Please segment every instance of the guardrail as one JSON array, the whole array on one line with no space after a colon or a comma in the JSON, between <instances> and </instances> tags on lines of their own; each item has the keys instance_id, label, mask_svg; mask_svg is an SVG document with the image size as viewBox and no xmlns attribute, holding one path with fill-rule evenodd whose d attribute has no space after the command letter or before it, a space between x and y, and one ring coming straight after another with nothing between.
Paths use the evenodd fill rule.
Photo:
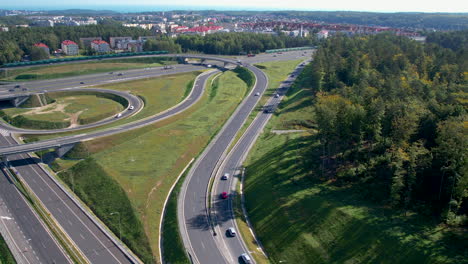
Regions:
<instances>
[{"instance_id":1,"label":"guardrail","mask_svg":"<svg viewBox=\"0 0 468 264\"><path fill-rule=\"evenodd\" d=\"M109 58L124 57L136 56L147 55L151 55L168 54L168 51L148 51L146 52L121 53L110 54L91 56L75 57L55 59L43 60L36 61L20 62L8 63L3 65L2 68L15 67L33 65L49 64L65 62L74 61L97 59Z\"/></svg>"},{"instance_id":2,"label":"guardrail","mask_svg":"<svg viewBox=\"0 0 468 264\"><path fill-rule=\"evenodd\" d=\"M269 53L284 52L293 51L302 50L306 50L315 49L318 47L314 46L308 46L304 47L298 47L292 48L274 49L266 50L265 53Z\"/></svg>"}]
</instances>

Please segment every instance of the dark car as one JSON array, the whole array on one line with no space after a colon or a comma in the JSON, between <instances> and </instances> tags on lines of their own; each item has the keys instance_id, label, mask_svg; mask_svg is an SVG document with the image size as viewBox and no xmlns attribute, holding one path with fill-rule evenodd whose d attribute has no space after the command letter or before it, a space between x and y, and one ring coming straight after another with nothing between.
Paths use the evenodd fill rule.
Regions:
<instances>
[{"instance_id":1,"label":"dark car","mask_svg":"<svg viewBox=\"0 0 468 264\"><path fill-rule=\"evenodd\" d=\"M119 72L118 76L122 76L124 74L120 73Z\"/></svg>"},{"instance_id":2,"label":"dark car","mask_svg":"<svg viewBox=\"0 0 468 264\"><path fill-rule=\"evenodd\" d=\"M84 84L85 83L81 81L80 84Z\"/></svg>"},{"instance_id":3,"label":"dark car","mask_svg":"<svg viewBox=\"0 0 468 264\"><path fill-rule=\"evenodd\" d=\"M220 196L222 199L227 199L228 197L228 196L227 192L222 192Z\"/></svg>"},{"instance_id":4,"label":"dark car","mask_svg":"<svg viewBox=\"0 0 468 264\"><path fill-rule=\"evenodd\" d=\"M12 89L9 89L10 92L14 92L16 90Z\"/></svg>"},{"instance_id":5,"label":"dark car","mask_svg":"<svg viewBox=\"0 0 468 264\"><path fill-rule=\"evenodd\" d=\"M26 88L22 88L22 91L26 91L28 89Z\"/></svg>"},{"instance_id":6,"label":"dark car","mask_svg":"<svg viewBox=\"0 0 468 264\"><path fill-rule=\"evenodd\" d=\"M20 88L22 86L18 85L15 85L14 88Z\"/></svg>"}]
</instances>

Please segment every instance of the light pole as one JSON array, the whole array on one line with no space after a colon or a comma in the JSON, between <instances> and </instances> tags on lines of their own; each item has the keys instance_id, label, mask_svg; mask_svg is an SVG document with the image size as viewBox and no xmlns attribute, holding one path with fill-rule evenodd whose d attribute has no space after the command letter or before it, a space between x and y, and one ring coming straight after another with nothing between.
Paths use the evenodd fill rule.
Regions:
<instances>
[{"instance_id":1,"label":"light pole","mask_svg":"<svg viewBox=\"0 0 468 264\"><path fill-rule=\"evenodd\" d=\"M113 212L109 214L111 215L115 215L116 213L119 217L119 237L120 241L122 241L121 230L121 226L120 213L118 212Z\"/></svg>"}]
</instances>

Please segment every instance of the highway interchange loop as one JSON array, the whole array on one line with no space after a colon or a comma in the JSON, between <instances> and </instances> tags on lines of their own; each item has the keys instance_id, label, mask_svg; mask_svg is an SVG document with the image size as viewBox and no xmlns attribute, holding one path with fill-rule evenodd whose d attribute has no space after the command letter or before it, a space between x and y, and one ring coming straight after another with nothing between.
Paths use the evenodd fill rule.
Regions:
<instances>
[{"instance_id":1,"label":"highway interchange loop","mask_svg":"<svg viewBox=\"0 0 468 264\"><path fill-rule=\"evenodd\" d=\"M213 223L210 218L211 213L206 210L208 200L213 198L207 196L207 190L210 178L222 172L219 167L226 168L225 164L221 166L222 161L227 156L226 150L260 99L260 96L251 96L257 93L263 94L268 85L267 77L261 70L244 61L243 66L250 70L257 80L250 92L192 167L182 189L183 195L179 196L178 215L182 237L187 250L195 263L237 263L239 254L243 252L248 253L242 238L238 236L226 242L218 225L218 237L213 237ZM0 156L20 155L23 153L64 146L91 139L107 136L142 127L162 120L184 111L189 108L200 99L204 92L206 81L220 70L212 69L198 76L190 93L184 100L175 106L153 116L114 127L98 131L46 140L25 144L15 144L11 142L1 144ZM30 88L28 92L64 91L83 91L109 92L126 99L135 109L131 111L127 109L122 112L122 117L127 117L144 107L141 99L129 93L104 89L85 88L76 82L81 79L84 84L92 86L104 83L109 83L109 77L104 78L100 75L69 78L62 82L48 81L36 82L36 86L29 84ZM201 66L183 65L168 71L151 71L141 72L141 70L129 71L115 81L123 81L147 77L151 77L180 72L185 72L203 69ZM12 133L35 134L55 133L99 126L112 122L117 118L110 118L78 128L44 131L30 130L14 128L8 125L2 124L2 128ZM110 254L114 256L104 262L102 257L98 260L95 254L89 254L82 252L92 263L115 263L115 259L120 263L136 263L134 256L122 247L118 246L120 252ZM209 56L185 54L176 56L220 61L234 65L243 65L238 60ZM217 205L218 214L232 216L230 204ZM249 137L249 141L241 144L251 145L260 131L254 131ZM109 238L106 243L119 244L114 238L103 232ZM256 126L257 130L269 119L266 114L264 119ZM227 167L233 174L237 174L239 170ZM239 153L246 152L246 148L240 148ZM284 93L286 88L281 88L277 91ZM71 229L66 231L71 233L76 232ZM279 103L280 97L275 103Z\"/></svg>"}]
</instances>

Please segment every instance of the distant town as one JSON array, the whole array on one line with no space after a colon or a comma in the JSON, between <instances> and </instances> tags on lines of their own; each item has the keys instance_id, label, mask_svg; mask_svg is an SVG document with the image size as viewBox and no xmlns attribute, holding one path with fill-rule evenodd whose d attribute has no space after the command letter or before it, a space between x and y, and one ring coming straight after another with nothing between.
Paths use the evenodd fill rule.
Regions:
<instances>
[{"instance_id":1,"label":"distant town","mask_svg":"<svg viewBox=\"0 0 468 264\"><path fill-rule=\"evenodd\" d=\"M85 15L52 15L46 12L19 10L0 10L0 17L23 17L30 23L0 24L0 31L7 32L13 28L70 26L75 27L92 25L105 24L111 21L130 28L140 28L150 31L152 35L134 38L130 36L111 36L106 39L98 35L82 37L78 42L67 39L59 39L61 43L59 49L53 49L44 43L38 42L33 45L41 49L49 56L75 56L88 53L100 54L126 52L140 52L145 51L144 44L148 39L155 39L159 36L164 35L171 38L176 38L181 35L197 35L201 36L221 32L245 32L262 34L279 35L301 38L314 38L318 40L327 38L332 35L339 33L349 35L362 34L366 35L389 32L402 36L406 36L424 42L425 38L415 29L407 29L381 26L328 23L321 21L317 21L279 16L266 13L260 13L254 16L232 15L222 13L206 15L195 12L153 12L149 14L117 14L91 16ZM28 60L31 54L25 54L21 60Z\"/></svg>"}]
</instances>

